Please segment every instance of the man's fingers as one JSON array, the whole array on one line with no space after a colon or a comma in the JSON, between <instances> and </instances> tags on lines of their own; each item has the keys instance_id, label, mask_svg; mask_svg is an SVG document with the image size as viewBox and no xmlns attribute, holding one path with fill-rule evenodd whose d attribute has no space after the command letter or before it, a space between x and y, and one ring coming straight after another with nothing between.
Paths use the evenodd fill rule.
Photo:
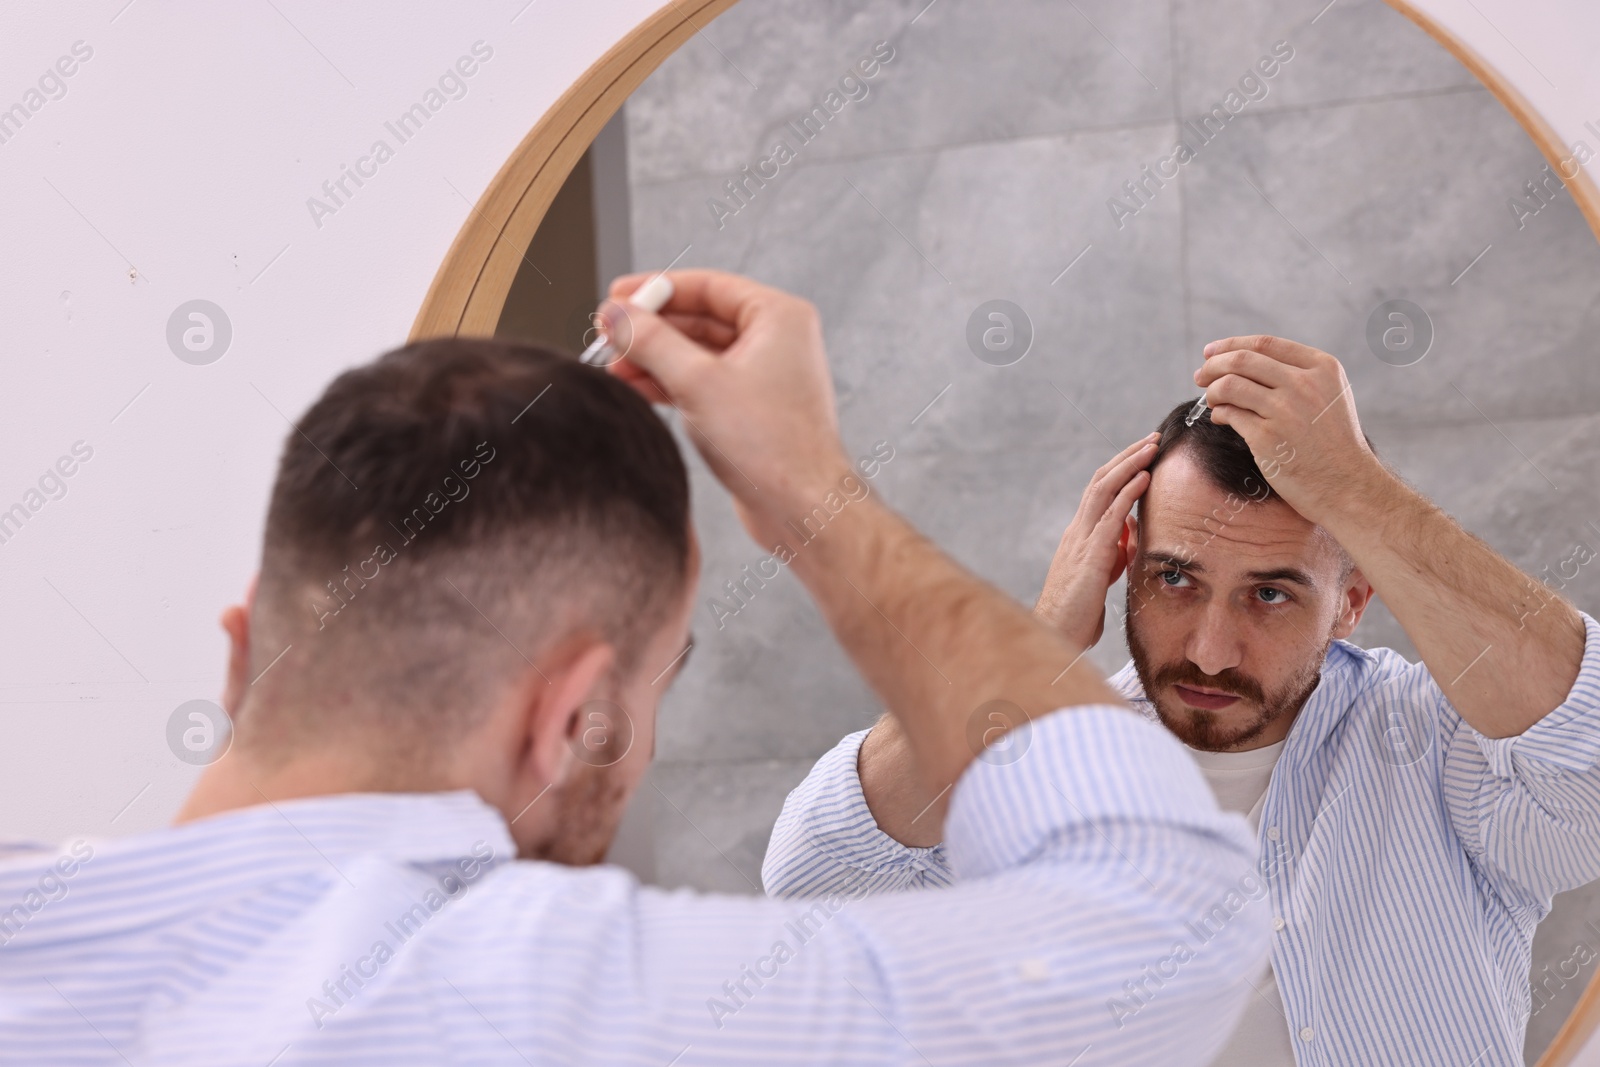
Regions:
<instances>
[{"instance_id":1,"label":"man's fingers","mask_svg":"<svg viewBox=\"0 0 1600 1067\"><path fill-rule=\"evenodd\" d=\"M1216 340L1206 345L1202 353L1207 357L1235 350L1252 350L1287 364L1304 368L1311 368L1326 354L1307 345L1270 335L1245 335Z\"/></svg>"},{"instance_id":2,"label":"man's fingers","mask_svg":"<svg viewBox=\"0 0 1600 1067\"><path fill-rule=\"evenodd\" d=\"M1206 389L1207 404L1215 411L1218 407L1231 406L1247 410L1261 416L1269 415L1274 391L1259 383L1235 374L1228 374L1212 382Z\"/></svg>"},{"instance_id":3,"label":"man's fingers","mask_svg":"<svg viewBox=\"0 0 1600 1067\"><path fill-rule=\"evenodd\" d=\"M1105 581L1107 588L1120 577L1128 562L1124 541L1127 519L1136 501L1148 487L1151 476L1147 470L1138 470L1127 482L1098 520L1090 536L1091 540L1109 547L1111 558Z\"/></svg>"},{"instance_id":4,"label":"man's fingers","mask_svg":"<svg viewBox=\"0 0 1600 1067\"><path fill-rule=\"evenodd\" d=\"M1257 413L1237 406L1223 404L1212 406L1211 419L1213 423L1232 427L1250 444L1265 430L1266 420Z\"/></svg>"},{"instance_id":5,"label":"man's fingers","mask_svg":"<svg viewBox=\"0 0 1600 1067\"><path fill-rule=\"evenodd\" d=\"M1151 476L1148 471L1138 470L1116 496L1102 516L1096 527L1096 533L1107 533L1113 541L1120 537L1127 518L1137 500L1148 487Z\"/></svg>"},{"instance_id":6,"label":"man's fingers","mask_svg":"<svg viewBox=\"0 0 1600 1067\"><path fill-rule=\"evenodd\" d=\"M1122 450L1110 463L1098 470L1085 491L1082 503L1087 515L1097 516L1106 509L1119 491L1125 487L1132 476L1149 465L1157 450L1158 435L1153 433Z\"/></svg>"},{"instance_id":7,"label":"man's fingers","mask_svg":"<svg viewBox=\"0 0 1600 1067\"><path fill-rule=\"evenodd\" d=\"M649 373L623 359L611 364L607 369L615 376L632 386L651 404L671 404L671 399Z\"/></svg>"},{"instance_id":8,"label":"man's fingers","mask_svg":"<svg viewBox=\"0 0 1600 1067\"><path fill-rule=\"evenodd\" d=\"M1125 447L1098 469L1095 474L1095 478L1103 477L1128 458L1149 444L1159 440L1159 432L1152 432Z\"/></svg>"},{"instance_id":9,"label":"man's fingers","mask_svg":"<svg viewBox=\"0 0 1600 1067\"><path fill-rule=\"evenodd\" d=\"M1204 388L1225 375L1235 374L1270 388L1284 388L1291 384L1296 371L1295 367L1252 349L1233 349L1208 357L1205 362L1195 373L1196 384Z\"/></svg>"},{"instance_id":10,"label":"man's fingers","mask_svg":"<svg viewBox=\"0 0 1600 1067\"><path fill-rule=\"evenodd\" d=\"M763 306L776 301L795 300L789 294L760 284L741 276L715 270L688 269L666 272L674 287L674 294L664 310L680 313L705 315L739 329ZM622 302L659 271L620 276L611 283L610 296L613 301Z\"/></svg>"},{"instance_id":11,"label":"man's fingers","mask_svg":"<svg viewBox=\"0 0 1600 1067\"><path fill-rule=\"evenodd\" d=\"M608 289L607 298L622 303L646 282L660 272L651 272L647 271L621 275L614 278ZM676 293L676 283L674 287Z\"/></svg>"},{"instance_id":12,"label":"man's fingers","mask_svg":"<svg viewBox=\"0 0 1600 1067\"><path fill-rule=\"evenodd\" d=\"M736 329L721 321L704 315L665 311L660 315L676 329L690 339L713 351L719 352L725 349L738 337Z\"/></svg>"},{"instance_id":13,"label":"man's fingers","mask_svg":"<svg viewBox=\"0 0 1600 1067\"><path fill-rule=\"evenodd\" d=\"M607 333L622 354L622 360L646 372L653 378L669 401L681 392L691 377L707 362L716 358L703 347L686 337L658 315L608 300L601 305L600 313L606 325Z\"/></svg>"}]
</instances>

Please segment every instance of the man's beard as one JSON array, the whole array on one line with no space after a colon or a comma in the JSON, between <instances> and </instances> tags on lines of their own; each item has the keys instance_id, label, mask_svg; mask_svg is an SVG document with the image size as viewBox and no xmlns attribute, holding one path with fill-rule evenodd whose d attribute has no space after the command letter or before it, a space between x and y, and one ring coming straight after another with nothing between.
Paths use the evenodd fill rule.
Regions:
<instances>
[{"instance_id":1,"label":"man's beard","mask_svg":"<svg viewBox=\"0 0 1600 1067\"><path fill-rule=\"evenodd\" d=\"M520 850L520 858L545 860L570 866L587 866L602 863L618 829L628 801L628 790L619 769L612 767L596 767L580 764L566 783L551 789L547 797L536 803L549 803L555 808L551 832L545 839L531 843Z\"/></svg>"},{"instance_id":2,"label":"man's beard","mask_svg":"<svg viewBox=\"0 0 1600 1067\"><path fill-rule=\"evenodd\" d=\"M1188 659L1156 667L1136 634L1130 592L1125 607L1125 634L1130 653L1145 693L1163 724L1188 747L1205 751L1227 751L1252 742L1275 722L1298 712L1319 681L1320 669L1332 640L1331 633L1317 654L1296 671L1281 688L1269 695L1257 680L1231 668L1209 676ZM1224 726L1221 715L1235 708L1213 710L1185 707L1176 716L1163 708L1158 695L1176 683L1231 693L1256 706L1258 712L1248 723Z\"/></svg>"}]
</instances>

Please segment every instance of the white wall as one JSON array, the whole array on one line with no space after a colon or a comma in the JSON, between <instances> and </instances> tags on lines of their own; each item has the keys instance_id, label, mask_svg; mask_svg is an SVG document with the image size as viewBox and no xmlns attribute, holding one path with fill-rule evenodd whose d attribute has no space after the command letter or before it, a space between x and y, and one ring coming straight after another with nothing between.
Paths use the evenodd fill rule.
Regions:
<instances>
[{"instance_id":1,"label":"white wall","mask_svg":"<svg viewBox=\"0 0 1600 1067\"><path fill-rule=\"evenodd\" d=\"M214 620L253 573L273 466L288 425L336 373L403 341L435 271L474 201L519 140L576 76L658 5L648 0L479 0L434 4L110 0L89 4L8 3L0 36L0 109L18 101L77 41L90 56L0 147L5 256L0 259L0 510L22 502L43 471L81 440L93 455L23 526L0 550L0 837L127 833L164 823L196 773L168 751L164 727L179 703L219 695L225 646ZM203 367L178 360L165 341L169 315L196 297L215 302L232 322L232 343L221 359ZM492 54L404 145L383 126L415 102L479 40ZM395 152L336 212L315 223L306 200L383 138Z\"/></svg>"}]
</instances>

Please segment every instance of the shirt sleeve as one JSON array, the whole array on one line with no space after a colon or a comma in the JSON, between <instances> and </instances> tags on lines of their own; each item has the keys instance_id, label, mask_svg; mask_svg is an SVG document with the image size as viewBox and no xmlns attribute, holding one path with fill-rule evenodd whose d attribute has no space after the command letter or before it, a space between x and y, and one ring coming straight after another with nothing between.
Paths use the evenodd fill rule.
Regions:
<instances>
[{"instance_id":1,"label":"shirt sleeve","mask_svg":"<svg viewBox=\"0 0 1600 1067\"><path fill-rule=\"evenodd\" d=\"M762 869L764 887L771 897L806 897L842 894L851 896L950 885L952 877L943 844L925 849L905 846L881 830L866 803L858 772L859 750L869 731L863 730L849 735L820 759L804 781L789 794L771 835Z\"/></svg>"},{"instance_id":2,"label":"shirt sleeve","mask_svg":"<svg viewBox=\"0 0 1600 1067\"><path fill-rule=\"evenodd\" d=\"M1489 739L1459 718L1440 692L1439 699L1456 728L1445 736L1444 791L1453 824L1469 855L1508 901L1547 911L1552 895L1600 878L1600 624L1582 613L1586 636L1580 671L1565 701L1520 735Z\"/></svg>"},{"instance_id":3,"label":"shirt sleeve","mask_svg":"<svg viewBox=\"0 0 1600 1067\"><path fill-rule=\"evenodd\" d=\"M859 750L870 730L863 730L846 736L817 762L805 780L789 794L770 837L761 875L766 893L779 898L822 896L834 893L858 895L951 885L953 878L944 844L920 849L904 845L880 829L867 804L859 777ZM1126 699L1138 700L1143 694L1132 660L1107 680Z\"/></svg>"},{"instance_id":4,"label":"shirt sleeve","mask_svg":"<svg viewBox=\"0 0 1600 1067\"><path fill-rule=\"evenodd\" d=\"M1106 705L1048 715L1017 732L1025 754L1008 765L973 762L953 791L946 844L952 885L862 898L841 892L813 900L712 896L622 885L619 873L585 875L559 899L513 911L483 937L532 945L522 984L479 967L452 978L463 1002L506 1001L508 987L523 984L519 1022L496 1024L516 1047L546 1014L584 1038L575 1062L666 1065L962 1064L1197 1067L1211 1060L1237 1019L1267 950L1266 911L1246 906L1241 886L1254 884L1254 840L1242 818L1220 813L1197 770L1174 739L1126 710ZM562 944L606 945L576 977L547 939L559 935ZM1231 919L1202 927L1193 922L1220 909Z\"/></svg>"}]
</instances>

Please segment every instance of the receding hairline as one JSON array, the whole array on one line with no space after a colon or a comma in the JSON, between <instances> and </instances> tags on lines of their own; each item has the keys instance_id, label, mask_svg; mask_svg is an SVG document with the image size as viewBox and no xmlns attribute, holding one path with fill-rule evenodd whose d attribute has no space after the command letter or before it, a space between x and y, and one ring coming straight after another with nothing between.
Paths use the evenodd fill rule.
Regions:
<instances>
[{"instance_id":1,"label":"receding hairline","mask_svg":"<svg viewBox=\"0 0 1600 1067\"><path fill-rule=\"evenodd\" d=\"M1278 506L1309 527L1313 536L1332 549L1334 555L1340 562L1339 585L1347 580L1355 567L1354 561L1347 551L1327 529L1305 517L1274 491L1260 498L1240 497L1236 489L1228 486L1193 453L1198 447L1192 439L1186 438L1176 442L1149 467L1151 480L1139 501L1140 509L1137 518L1143 528L1145 521L1144 505L1154 488L1154 470L1170 459L1186 456L1198 480L1216 490L1240 501L1239 514L1251 508ZM1257 581L1286 580L1313 587L1306 579L1310 576L1301 567L1280 567L1248 572L1245 577ZM1148 558L1177 561L1185 559L1182 551L1166 546L1146 552L1141 539L1141 554ZM1205 569L1191 560L1187 568L1200 572Z\"/></svg>"}]
</instances>

